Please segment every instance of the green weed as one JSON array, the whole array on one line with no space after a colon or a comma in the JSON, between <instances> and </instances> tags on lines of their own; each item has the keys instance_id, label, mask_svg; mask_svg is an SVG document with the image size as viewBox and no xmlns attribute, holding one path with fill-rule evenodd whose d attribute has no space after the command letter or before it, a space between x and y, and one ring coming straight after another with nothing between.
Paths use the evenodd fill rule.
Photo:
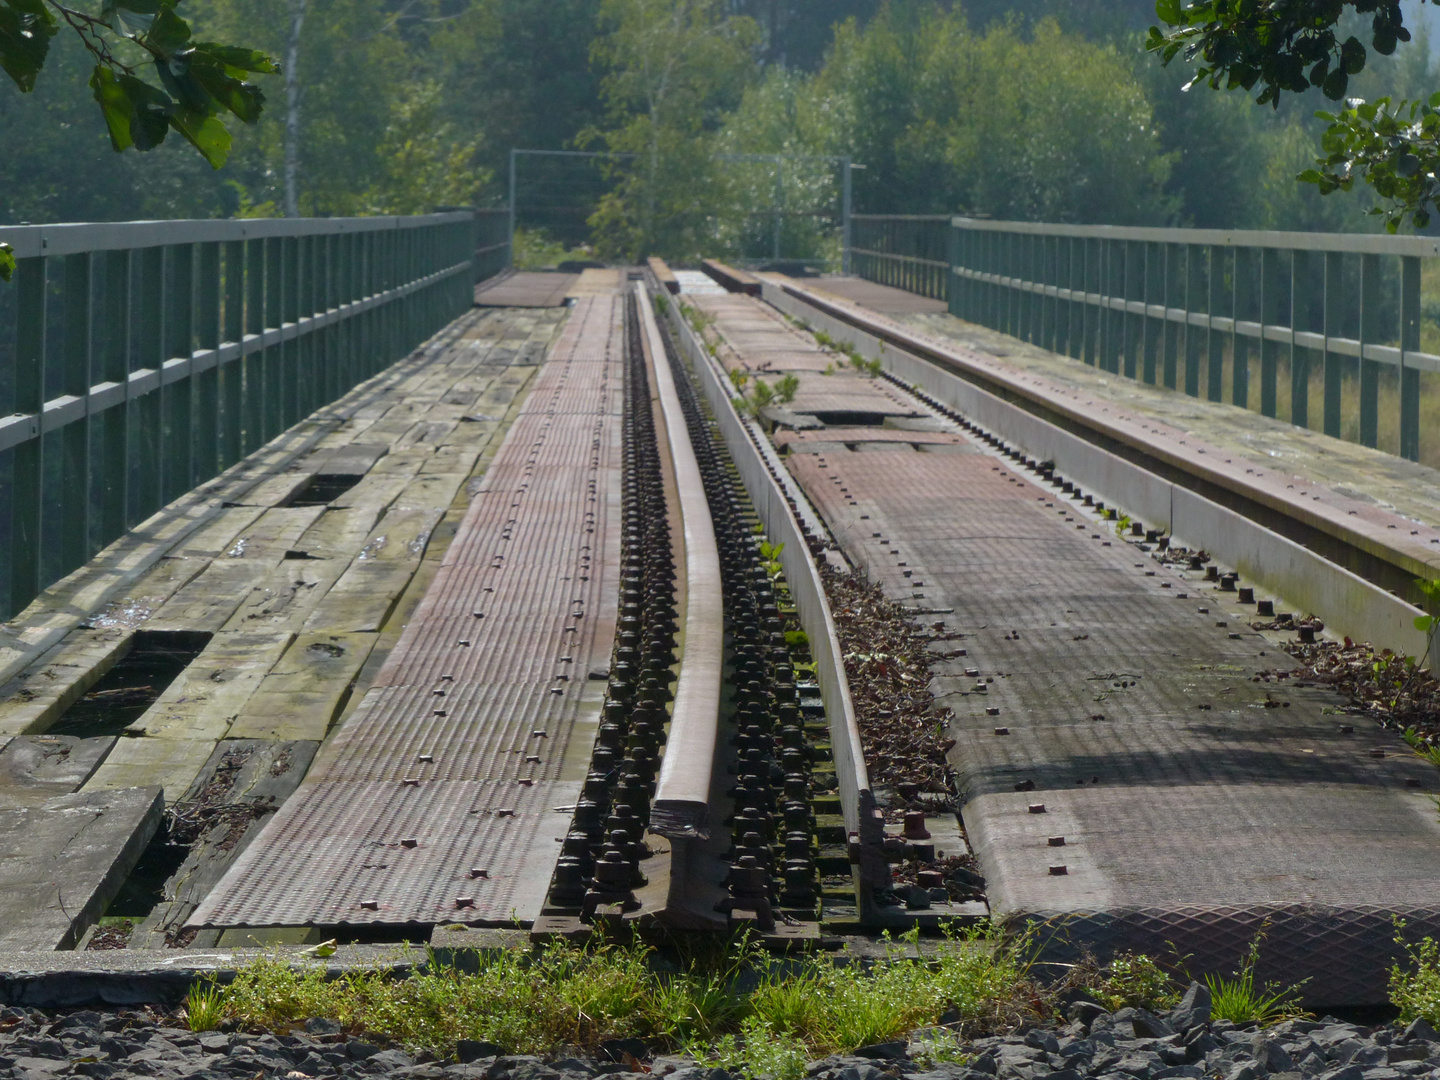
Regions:
<instances>
[{"instance_id":1,"label":"green weed","mask_svg":"<svg viewBox=\"0 0 1440 1080\"><path fill-rule=\"evenodd\" d=\"M191 985L188 991L184 1008L185 1021L190 1030L196 1032L213 1031L218 1027L224 1015L224 1005L219 988L212 983L197 982Z\"/></svg>"},{"instance_id":2,"label":"green weed","mask_svg":"<svg viewBox=\"0 0 1440 1080\"><path fill-rule=\"evenodd\" d=\"M371 968L328 980L322 968L294 969L279 954L262 956L240 970L231 985L215 990L223 1016L251 1029L286 1030L292 1023L317 1016L335 1019L348 1031L372 1031L413 1050L448 1056L458 1039L489 1039L513 1053L544 1053L565 1046L592 1047L608 1037L639 1037L657 1045L687 1048L703 1059L723 1062L747 1072L796 1080L812 1057L900 1037L951 1010L960 1017L959 1030L972 1034L1004 1027L1032 1011L1039 994L1030 982L1026 945L1004 940L996 930L954 932L939 958L921 963L896 948L872 964L839 966L826 957L778 958L741 939L727 952L687 958L679 965L657 965L646 946L551 944L534 952L504 951L482 955L477 971L465 973L432 961L406 979ZM207 1006L197 1001L195 1016Z\"/></svg>"},{"instance_id":3,"label":"green weed","mask_svg":"<svg viewBox=\"0 0 1440 1080\"><path fill-rule=\"evenodd\" d=\"M1137 1007L1159 1012L1168 1010L1179 1002L1180 992L1169 974L1150 956L1125 952L1117 955L1103 972L1102 977L1094 990L1097 1001L1111 1011L1126 1007Z\"/></svg>"},{"instance_id":4,"label":"green weed","mask_svg":"<svg viewBox=\"0 0 1440 1080\"><path fill-rule=\"evenodd\" d=\"M1266 1026L1291 1018L1305 1015L1297 1003L1303 983L1282 988L1275 984L1256 985L1254 970L1258 963L1260 945L1265 933L1264 927L1252 942L1238 972L1231 976L1207 975L1204 980L1212 995L1212 1016L1239 1024L1256 1023Z\"/></svg>"},{"instance_id":5,"label":"green weed","mask_svg":"<svg viewBox=\"0 0 1440 1080\"><path fill-rule=\"evenodd\" d=\"M1440 946L1434 938L1427 936L1417 943L1408 943L1403 937L1404 921L1396 920L1396 943L1405 950L1408 966L1397 963L1390 969L1389 992L1391 1003L1399 1010L1401 1022L1407 1023L1417 1018L1423 1018L1432 1024L1440 1023Z\"/></svg>"},{"instance_id":6,"label":"green weed","mask_svg":"<svg viewBox=\"0 0 1440 1080\"><path fill-rule=\"evenodd\" d=\"M736 390L743 393L750 378L749 373L742 369L734 369L729 372L729 378Z\"/></svg>"},{"instance_id":7,"label":"green weed","mask_svg":"<svg viewBox=\"0 0 1440 1080\"><path fill-rule=\"evenodd\" d=\"M760 378L755 378L753 384L752 394L757 409L766 407L773 402L775 394L771 385Z\"/></svg>"},{"instance_id":8,"label":"green weed","mask_svg":"<svg viewBox=\"0 0 1440 1080\"><path fill-rule=\"evenodd\" d=\"M798 377L793 373L786 373L778 382L775 387L775 393L777 398L781 403L788 404L793 401L799 386Z\"/></svg>"}]
</instances>

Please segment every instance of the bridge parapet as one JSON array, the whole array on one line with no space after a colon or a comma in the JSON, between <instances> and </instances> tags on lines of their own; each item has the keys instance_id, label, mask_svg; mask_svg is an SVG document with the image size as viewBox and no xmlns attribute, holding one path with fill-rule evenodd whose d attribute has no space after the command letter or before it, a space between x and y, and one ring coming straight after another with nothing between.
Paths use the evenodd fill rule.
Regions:
<instances>
[{"instance_id":1,"label":"bridge parapet","mask_svg":"<svg viewBox=\"0 0 1440 1080\"><path fill-rule=\"evenodd\" d=\"M1440 240L1432 237L1065 225L932 216L856 216L852 262L859 276L947 301L952 314L1110 372L1244 407L1375 448L1383 442L1405 459L1420 460L1422 376L1440 372L1440 356L1421 350L1421 286L1425 260L1440 256ZM1319 396L1320 416L1312 419L1311 396Z\"/></svg>"},{"instance_id":2,"label":"bridge parapet","mask_svg":"<svg viewBox=\"0 0 1440 1080\"><path fill-rule=\"evenodd\" d=\"M0 614L13 616L40 592L167 503L221 473L298 421L389 365L470 307L477 254L475 214L465 211L409 217L199 220L3 227L0 240L12 244L18 263L14 282L0 289L0 505Z\"/></svg>"}]
</instances>

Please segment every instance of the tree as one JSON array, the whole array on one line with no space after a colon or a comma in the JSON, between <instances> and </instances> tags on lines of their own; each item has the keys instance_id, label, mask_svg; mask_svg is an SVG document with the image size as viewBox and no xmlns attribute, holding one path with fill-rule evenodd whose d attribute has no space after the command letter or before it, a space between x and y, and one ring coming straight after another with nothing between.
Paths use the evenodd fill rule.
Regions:
<instances>
[{"instance_id":1,"label":"tree","mask_svg":"<svg viewBox=\"0 0 1440 1080\"><path fill-rule=\"evenodd\" d=\"M601 23L610 31L595 42L592 56L609 70L602 84L613 127L596 134L614 155L617 184L590 220L602 251L631 258L650 253L682 258L698 253L713 198L713 136L756 73L754 53L759 41L758 27L749 17L724 15L722 0L603 0L600 11Z\"/></svg>"},{"instance_id":2,"label":"tree","mask_svg":"<svg viewBox=\"0 0 1440 1080\"><path fill-rule=\"evenodd\" d=\"M1336 110L1319 114L1329 125L1322 138L1322 157L1299 179L1317 185L1322 194L1351 189L1362 178L1386 204L1372 209L1393 233L1408 220L1418 229L1428 226L1440 192L1440 92L1423 99L1346 99L1354 79L1364 71L1371 51L1385 57L1412 38L1397 0L1160 0L1155 11L1168 30L1152 27L1147 45L1167 65L1178 56L1196 65L1191 83L1256 92L1255 103L1278 106L1284 93L1301 94L1317 87L1327 99L1345 103ZM1358 25L1368 15L1369 28Z\"/></svg>"}]
</instances>

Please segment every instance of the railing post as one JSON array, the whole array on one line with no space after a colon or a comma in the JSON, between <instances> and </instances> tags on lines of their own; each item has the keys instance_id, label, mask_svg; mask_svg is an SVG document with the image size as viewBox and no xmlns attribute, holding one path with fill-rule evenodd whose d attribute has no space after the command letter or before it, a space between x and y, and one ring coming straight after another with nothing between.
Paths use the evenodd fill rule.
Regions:
<instances>
[{"instance_id":1,"label":"railing post","mask_svg":"<svg viewBox=\"0 0 1440 1080\"><path fill-rule=\"evenodd\" d=\"M1232 251L1216 245L1208 246L1207 311L1207 326L1205 334L1207 345L1207 399L1214 402L1223 401L1224 335L1214 328L1215 317L1226 309L1227 295L1224 286L1226 279L1225 269Z\"/></svg>"},{"instance_id":2,"label":"railing post","mask_svg":"<svg viewBox=\"0 0 1440 1080\"><path fill-rule=\"evenodd\" d=\"M1258 316L1256 268L1257 250L1252 248L1236 248L1234 258L1232 312L1236 325L1232 329L1231 341L1232 351L1232 403L1248 409L1250 355L1250 338L1238 331L1238 321L1257 321L1251 315Z\"/></svg>"},{"instance_id":3,"label":"railing post","mask_svg":"<svg viewBox=\"0 0 1440 1080\"><path fill-rule=\"evenodd\" d=\"M46 580L55 580L83 564L90 557L90 489L89 458L90 417L86 415L67 424L51 435L59 452L59 481L48 494L57 517L42 524L42 539L51 565L44 568ZM61 356L61 393L85 400L90 387L92 362L91 253L81 252L63 257L63 352Z\"/></svg>"},{"instance_id":4,"label":"railing post","mask_svg":"<svg viewBox=\"0 0 1440 1080\"><path fill-rule=\"evenodd\" d=\"M1105 271L1102 292L1105 305L1103 310L1104 322L1103 368L1114 375L1120 373L1125 321L1125 311L1114 306L1116 300L1124 301L1125 288L1124 241L1107 238L1101 241Z\"/></svg>"},{"instance_id":5,"label":"railing post","mask_svg":"<svg viewBox=\"0 0 1440 1080\"><path fill-rule=\"evenodd\" d=\"M269 388L267 384L267 355L260 343L265 324L267 241L259 238L245 240L245 257L244 262L245 284L244 328L246 337L253 339L244 359L244 435L243 450L248 455L267 441Z\"/></svg>"},{"instance_id":6,"label":"railing post","mask_svg":"<svg viewBox=\"0 0 1440 1080\"><path fill-rule=\"evenodd\" d=\"M1329 252L1325 254L1323 296L1324 325L1322 329L1327 339L1322 361L1324 386L1322 430L1327 435L1339 438L1342 432L1342 403L1343 381L1346 358L1331 348L1330 340L1344 335L1344 321L1343 254L1339 252Z\"/></svg>"},{"instance_id":7,"label":"railing post","mask_svg":"<svg viewBox=\"0 0 1440 1080\"><path fill-rule=\"evenodd\" d=\"M163 454L161 390L141 396L134 408L132 435L134 448L130 486L133 503L128 519L133 523L144 520L162 506L162 480ZM165 355L164 308L164 289L165 248L155 245L139 250L140 280L137 301L137 368L161 372Z\"/></svg>"},{"instance_id":8,"label":"railing post","mask_svg":"<svg viewBox=\"0 0 1440 1080\"><path fill-rule=\"evenodd\" d=\"M162 388L164 417L163 439L162 506L189 491L195 484L194 378L188 375ZM167 245L167 276L165 286L164 359L190 358L193 354L194 310L194 244Z\"/></svg>"},{"instance_id":9,"label":"railing post","mask_svg":"<svg viewBox=\"0 0 1440 1080\"><path fill-rule=\"evenodd\" d=\"M1129 378L1136 378L1142 352L1146 321L1145 317L1130 310L1130 305L1136 301L1145 301L1145 244L1133 240L1125 242L1123 297L1126 303L1126 310L1124 314L1125 338L1123 346L1124 360L1124 374Z\"/></svg>"},{"instance_id":10,"label":"railing post","mask_svg":"<svg viewBox=\"0 0 1440 1080\"><path fill-rule=\"evenodd\" d=\"M220 371L217 365L195 376L196 461L195 466L195 482L202 482L215 476L220 470ZM198 261L195 338L199 350L214 350L220 345L221 294L220 243L206 242L198 245Z\"/></svg>"},{"instance_id":11,"label":"railing post","mask_svg":"<svg viewBox=\"0 0 1440 1080\"><path fill-rule=\"evenodd\" d=\"M11 613L19 613L41 589L43 438L30 438L12 450L11 531L9 606ZM15 407L18 412L40 415L45 397L44 377L47 317L46 258L40 256L18 259L15 273L16 303L16 348Z\"/></svg>"},{"instance_id":12,"label":"railing post","mask_svg":"<svg viewBox=\"0 0 1440 1080\"><path fill-rule=\"evenodd\" d=\"M1170 309L1183 306L1184 290L1184 262L1183 257L1184 245L1166 243L1165 303L1166 309L1164 341L1164 349L1162 378L1165 388L1177 389L1181 325L1170 317Z\"/></svg>"},{"instance_id":13,"label":"railing post","mask_svg":"<svg viewBox=\"0 0 1440 1080\"><path fill-rule=\"evenodd\" d=\"M1420 258L1413 256L1403 256L1400 261L1400 389L1400 442L1399 451L1401 456L1416 462L1420 456L1420 371L1406 361L1406 353L1420 349L1420 303L1421 273Z\"/></svg>"},{"instance_id":14,"label":"railing post","mask_svg":"<svg viewBox=\"0 0 1440 1080\"><path fill-rule=\"evenodd\" d=\"M222 471L236 463L243 454L243 430L244 356L220 368L220 405L221 413L218 468ZM241 343L244 333L244 241L234 240L223 243L223 317L222 342Z\"/></svg>"},{"instance_id":15,"label":"railing post","mask_svg":"<svg viewBox=\"0 0 1440 1080\"><path fill-rule=\"evenodd\" d=\"M1380 365L1377 361L1366 359L1364 353L1367 345L1381 343L1386 336L1382 324L1382 275L1381 256L1367 253L1361 257L1361 279L1359 389L1360 443L1371 448L1378 446L1378 380Z\"/></svg>"},{"instance_id":16,"label":"railing post","mask_svg":"<svg viewBox=\"0 0 1440 1080\"><path fill-rule=\"evenodd\" d=\"M1281 294L1288 295L1289 291L1282 279L1280 264L1280 251L1267 247L1261 250L1261 328L1260 351L1261 365L1260 410L1263 416L1277 417L1277 360L1280 344L1269 337L1268 331L1271 326L1280 326Z\"/></svg>"},{"instance_id":17,"label":"railing post","mask_svg":"<svg viewBox=\"0 0 1440 1080\"><path fill-rule=\"evenodd\" d=\"M128 383L131 327L130 314L130 250L113 250L103 253L103 296L101 322L105 330L102 347L99 352L99 374L103 381L126 387L126 401L100 413L101 435L99 526L102 545L125 531L131 522L127 519L129 472L131 402Z\"/></svg>"},{"instance_id":18,"label":"railing post","mask_svg":"<svg viewBox=\"0 0 1440 1080\"><path fill-rule=\"evenodd\" d=\"M1199 397L1201 356L1205 354L1205 332L1191 320L1191 315L1201 312L1205 305L1206 285L1205 247L1198 244L1186 244L1185 248L1186 266L1186 283L1184 307L1186 316L1184 325L1185 345L1185 391L1188 396Z\"/></svg>"},{"instance_id":19,"label":"railing post","mask_svg":"<svg viewBox=\"0 0 1440 1080\"><path fill-rule=\"evenodd\" d=\"M1296 331L1310 331L1311 273L1310 252L1298 250L1292 251L1291 264L1290 370L1291 378L1291 424L1302 427L1309 427L1308 402L1309 376L1309 350L1295 344Z\"/></svg>"},{"instance_id":20,"label":"railing post","mask_svg":"<svg viewBox=\"0 0 1440 1080\"><path fill-rule=\"evenodd\" d=\"M1145 304L1143 356L1141 378L1146 384L1153 385L1157 382L1157 370L1164 347L1166 322L1163 311L1166 300L1165 265L1166 261L1164 245L1151 241L1145 243L1145 272L1144 300ZM1150 309L1158 305L1163 309L1160 315L1153 315Z\"/></svg>"}]
</instances>

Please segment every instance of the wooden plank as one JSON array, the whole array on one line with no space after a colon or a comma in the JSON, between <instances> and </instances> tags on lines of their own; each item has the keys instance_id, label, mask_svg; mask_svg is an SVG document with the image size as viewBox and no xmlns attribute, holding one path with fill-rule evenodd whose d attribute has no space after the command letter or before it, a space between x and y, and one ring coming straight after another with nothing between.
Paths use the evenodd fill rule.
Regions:
<instances>
[{"instance_id":1,"label":"wooden plank","mask_svg":"<svg viewBox=\"0 0 1440 1080\"><path fill-rule=\"evenodd\" d=\"M233 615L242 600L247 597L255 586L264 581L272 568L268 562L257 559L224 558L211 563L205 570L164 603L146 625L148 629L219 631Z\"/></svg>"},{"instance_id":2,"label":"wooden plank","mask_svg":"<svg viewBox=\"0 0 1440 1080\"><path fill-rule=\"evenodd\" d=\"M466 477L472 472L486 442L493 437L493 432L476 433L479 437L470 445L444 445L437 447L420 469L420 475L431 474L458 473ZM459 425L456 433L467 428L473 429L481 425ZM397 502L403 502L403 497Z\"/></svg>"},{"instance_id":3,"label":"wooden plank","mask_svg":"<svg viewBox=\"0 0 1440 1080\"><path fill-rule=\"evenodd\" d=\"M268 570L264 577L250 587L248 594L244 595L222 629L233 631L253 631L298 632L314 607L347 568L342 560L295 559L284 561Z\"/></svg>"},{"instance_id":4,"label":"wooden plank","mask_svg":"<svg viewBox=\"0 0 1440 1080\"><path fill-rule=\"evenodd\" d=\"M177 592L202 572L209 564L209 560L198 558L181 558L163 557L127 589L88 619L88 627L94 629L134 629L147 621Z\"/></svg>"},{"instance_id":5,"label":"wooden plank","mask_svg":"<svg viewBox=\"0 0 1440 1080\"><path fill-rule=\"evenodd\" d=\"M152 787L117 791L82 792L58 796L35 806L0 809L0 949L11 951L49 951L71 947L113 899L159 825L163 809L159 790Z\"/></svg>"},{"instance_id":6,"label":"wooden plank","mask_svg":"<svg viewBox=\"0 0 1440 1080\"><path fill-rule=\"evenodd\" d=\"M416 557L405 559L369 559L353 563L307 617L302 630L308 633L325 633L376 632L382 627L392 611L398 598L405 590L413 577L420 560Z\"/></svg>"},{"instance_id":7,"label":"wooden plank","mask_svg":"<svg viewBox=\"0 0 1440 1080\"><path fill-rule=\"evenodd\" d=\"M278 562L284 558L286 551L293 549L298 538L311 527L325 510L323 506L306 507L275 507L264 511L254 524L243 531L223 554L224 558Z\"/></svg>"},{"instance_id":8,"label":"wooden plank","mask_svg":"<svg viewBox=\"0 0 1440 1080\"><path fill-rule=\"evenodd\" d=\"M313 526L298 538L293 549L314 558L351 560L361 551L366 540L380 519L383 507L363 504L359 506L326 509Z\"/></svg>"},{"instance_id":9,"label":"wooden plank","mask_svg":"<svg viewBox=\"0 0 1440 1080\"><path fill-rule=\"evenodd\" d=\"M215 740L172 738L129 738L121 737L116 743L110 754L81 789L81 794L133 788L141 786L159 788L170 798L189 789L215 747Z\"/></svg>"},{"instance_id":10,"label":"wooden plank","mask_svg":"<svg viewBox=\"0 0 1440 1080\"><path fill-rule=\"evenodd\" d=\"M303 633L297 636L278 663L271 669L232 725L229 734L232 739L323 740L348 695L377 638L373 633Z\"/></svg>"},{"instance_id":11,"label":"wooden plank","mask_svg":"<svg viewBox=\"0 0 1440 1080\"><path fill-rule=\"evenodd\" d=\"M128 949L162 949L176 945L186 919L198 903L262 829L273 811L292 793L308 769L318 745L313 742L282 742L227 740L217 746L190 790L173 807L172 838L190 845L184 861L162 888L166 899L133 931Z\"/></svg>"},{"instance_id":12,"label":"wooden plank","mask_svg":"<svg viewBox=\"0 0 1440 1080\"><path fill-rule=\"evenodd\" d=\"M192 739L216 741L224 737L233 722L293 641L290 632L219 632L146 711L126 728L126 735L168 739Z\"/></svg>"},{"instance_id":13,"label":"wooden plank","mask_svg":"<svg viewBox=\"0 0 1440 1080\"><path fill-rule=\"evenodd\" d=\"M9 808L38 805L51 798L76 791L88 780L117 742L114 736L90 738L41 734L8 739L0 750L0 807Z\"/></svg>"},{"instance_id":14,"label":"wooden plank","mask_svg":"<svg viewBox=\"0 0 1440 1080\"><path fill-rule=\"evenodd\" d=\"M338 508L369 506L379 509L388 506L404 488L409 478L407 474L400 472L369 473L354 487L332 501L331 506ZM421 461L416 460L417 471Z\"/></svg>"},{"instance_id":15,"label":"wooden plank","mask_svg":"<svg viewBox=\"0 0 1440 1080\"><path fill-rule=\"evenodd\" d=\"M0 734L9 735L41 733L130 650L133 635L119 628L101 630L83 630L73 633L29 668L0 686Z\"/></svg>"}]
</instances>

